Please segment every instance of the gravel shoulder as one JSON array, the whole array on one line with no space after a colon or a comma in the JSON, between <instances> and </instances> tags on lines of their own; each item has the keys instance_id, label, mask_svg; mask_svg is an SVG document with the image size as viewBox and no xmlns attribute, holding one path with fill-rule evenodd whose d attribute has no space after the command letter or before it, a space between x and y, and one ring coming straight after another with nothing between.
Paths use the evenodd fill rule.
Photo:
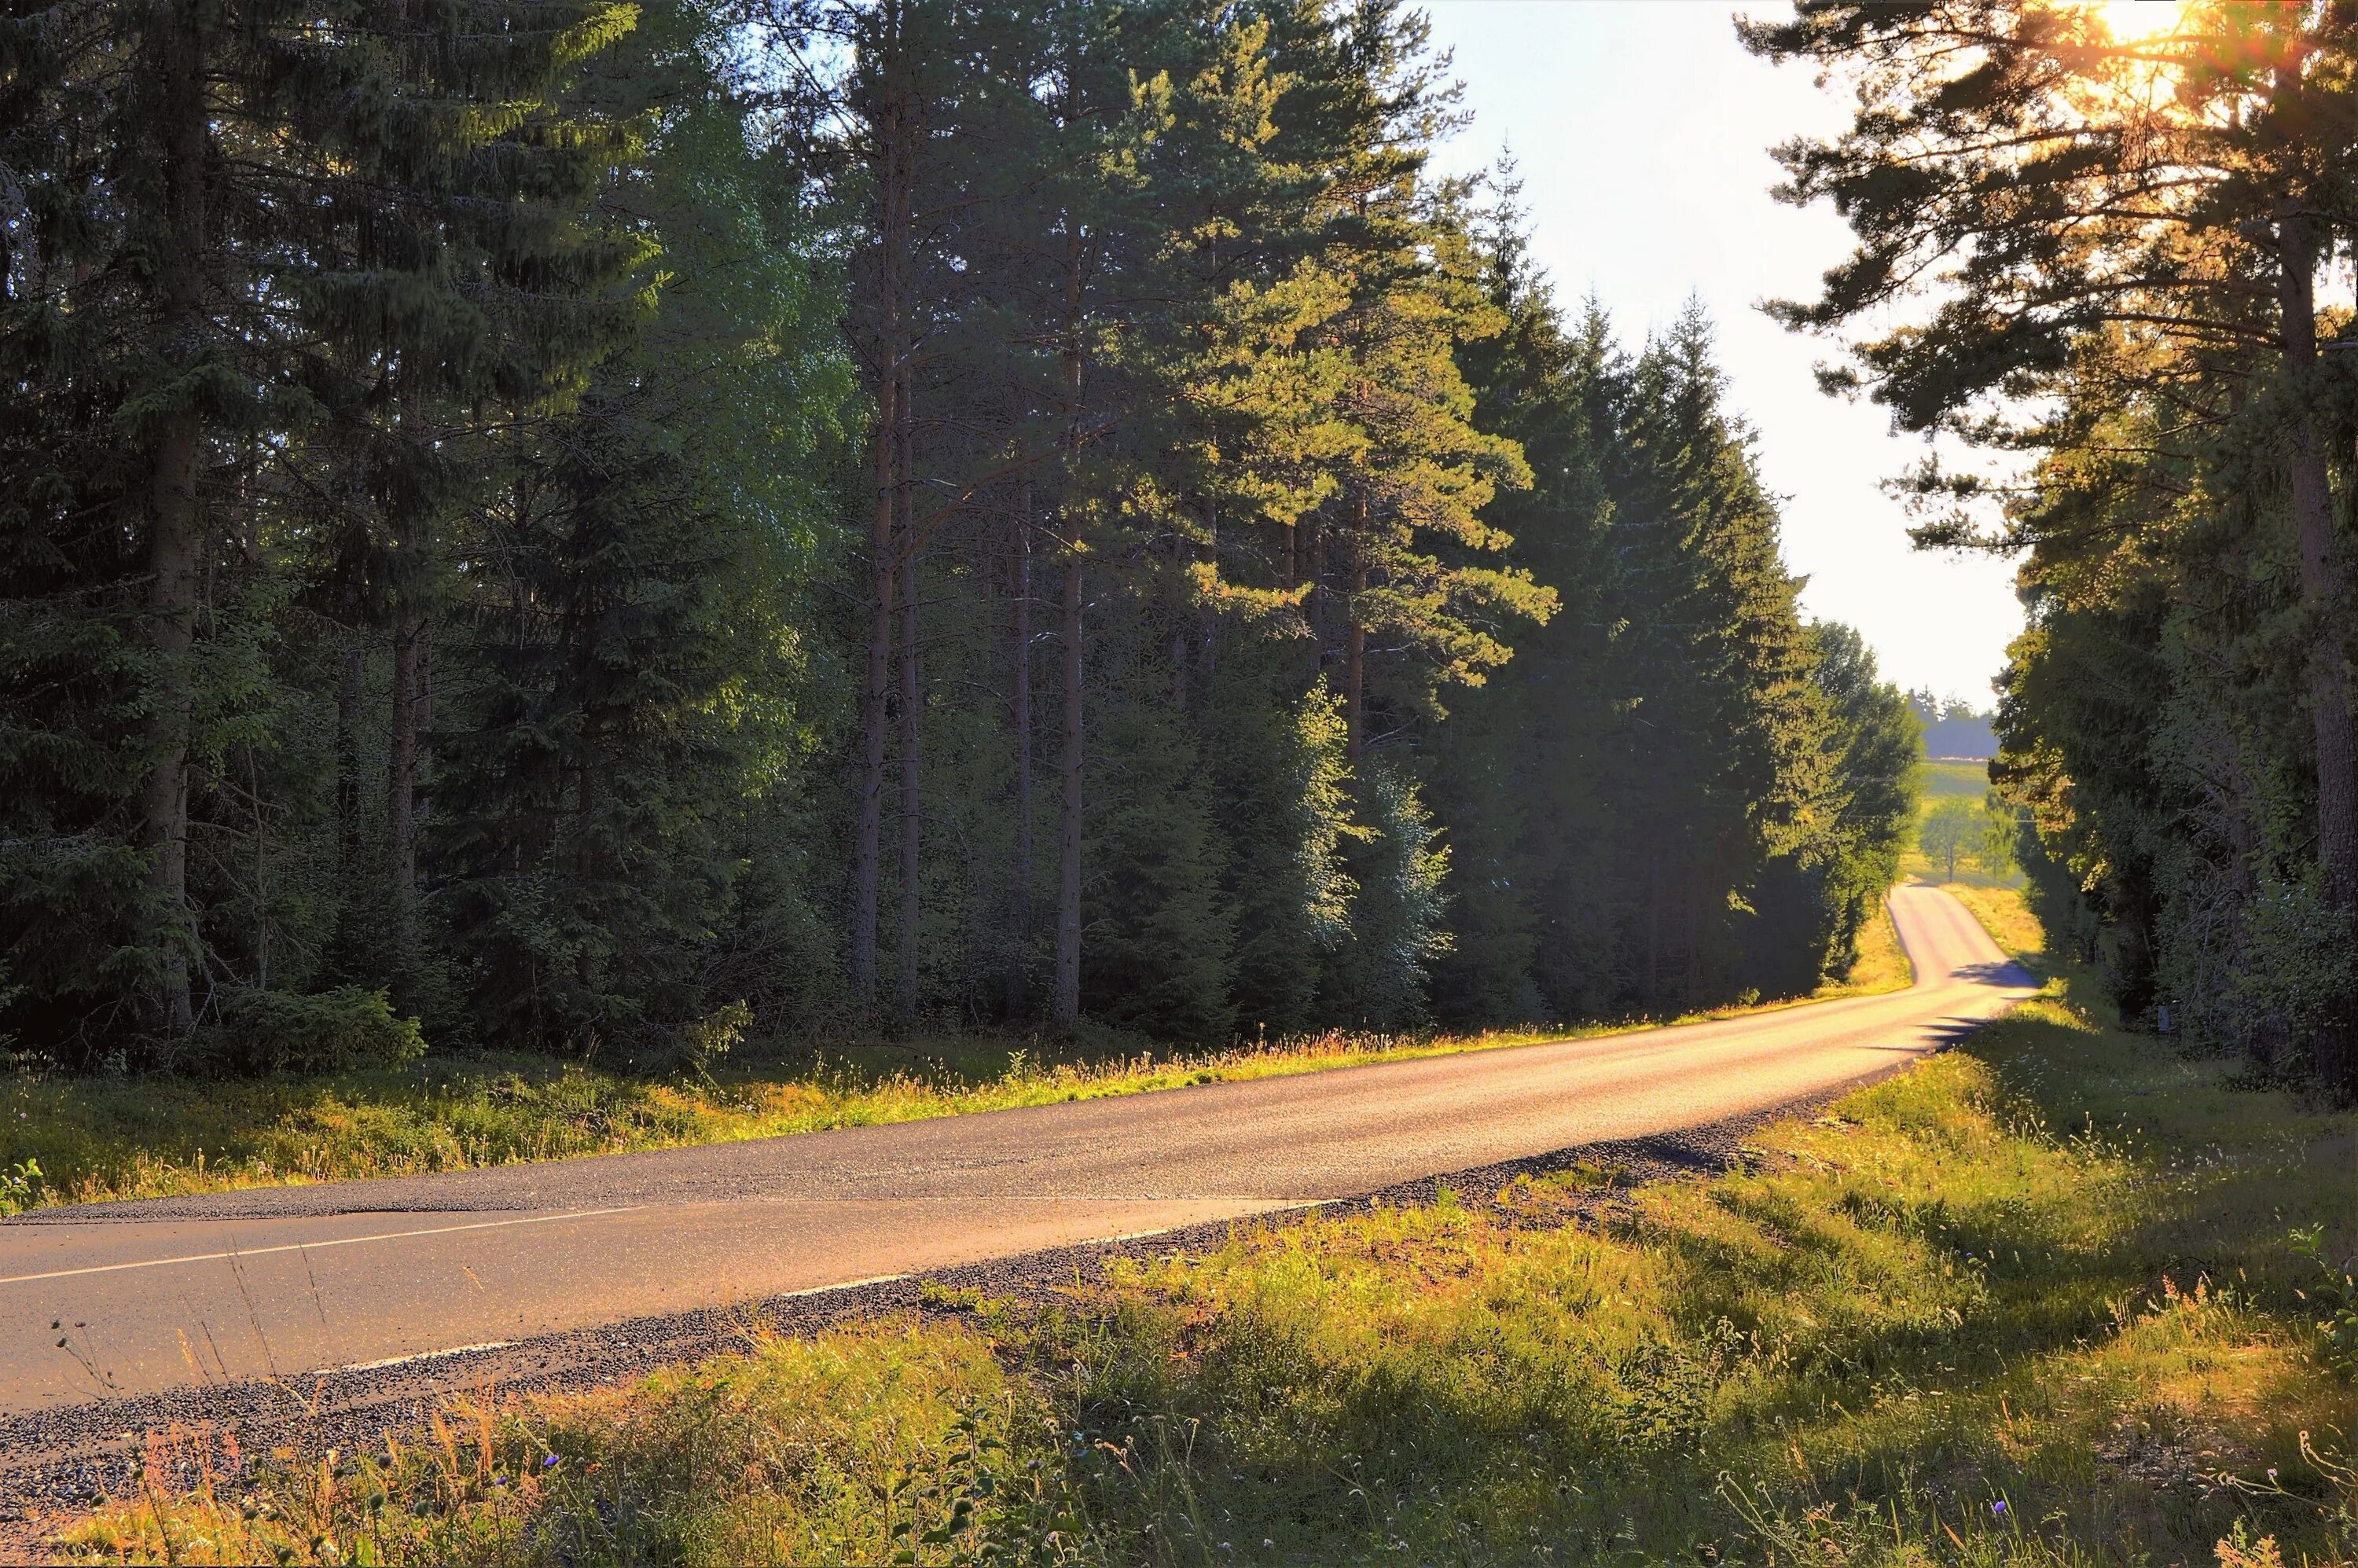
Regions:
<instances>
[{"instance_id":1,"label":"gravel shoulder","mask_svg":"<svg viewBox=\"0 0 2358 1568\"><path fill-rule=\"evenodd\" d=\"M1529 1158L1418 1179L1266 1218L1200 1226L744 1303L735 1308L647 1318L492 1346L309 1376L294 1382L249 1381L81 1404L0 1418L0 1556L29 1558L60 1519L136 1484L141 1456L159 1436L181 1434L174 1463L192 1466L195 1453L211 1452L218 1476L234 1453L254 1457L285 1446L302 1452L367 1447L422 1424L438 1401L454 1395L580 1391L626 1382L663 1366L691 1362L739 1348L757 1327L789 1335L809 1334L853 1319L946 1311L927 1303L925 1286L1040 1300L1101 1279L1109 1260L1159 1257L1220 1245L1238 1227L1294 1224L1314 1212L1329 1216L1430 1202L1445 1187L1470 1200L1487 1201L1516 1179L1590 1165L1617 1171L1616 1187L1595 1197L1592 1208L1612 1207L1618 1191L1642 1184L1704 1177L1744 1159L1747 1138L1769 1122L1813 1112L1874 1080L1865 1079L1782 1105L1662 1136L1582 1144Z\"/></svg>"}]
</instances>

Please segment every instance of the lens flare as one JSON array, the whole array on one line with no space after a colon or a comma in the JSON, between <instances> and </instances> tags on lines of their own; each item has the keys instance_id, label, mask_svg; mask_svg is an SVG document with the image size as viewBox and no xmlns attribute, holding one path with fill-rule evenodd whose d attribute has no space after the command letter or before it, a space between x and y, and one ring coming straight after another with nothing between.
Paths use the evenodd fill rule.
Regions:
<instances>
[{"instance_id":1,"label":"lens flare","mask_svg":"<svg viewBox=\"0 0 2358 1568\"><path fill-rule=\"evenodd\" d=\"M2137 42L2167 35L2178 27L2185 9L2184 0L2103 0L2094 9L2113 38L2121 43Z\"/></svg>"}]
</instances>

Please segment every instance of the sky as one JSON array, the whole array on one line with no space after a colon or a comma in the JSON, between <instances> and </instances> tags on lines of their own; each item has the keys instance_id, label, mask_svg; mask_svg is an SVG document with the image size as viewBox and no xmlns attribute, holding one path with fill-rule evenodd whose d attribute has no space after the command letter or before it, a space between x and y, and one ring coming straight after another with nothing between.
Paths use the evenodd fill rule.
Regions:
<instances>
[{"instance_id":1,"label":"sky","mask_svg":"<svg viewBox=\"0 0 2358 1568\"><path fill-rule=\"evenodd\" d=\"M1763 297L1810 296L1821 273L1845 253L1847 231L1829 209L1794 210L1768 194L1780 172L1766 149L1796 133L1832 131L1845 118L1844 96L1816 88L1806 67L1772 67L1739 48L1725 0L1424 0L1436 47L1450 50L1474 123L1437 154L1438 172L1471 173L1509 149L1519 164L1535 254L1569 306L1594 291L1632 347L1698 296L1714 320L1732 406L1758 430L1758 462L1768 486L1782 497L1788 565L1809 579L1802 600L1811 615L1853 624L1875 650L1886 678L1988 708L2006 646L2023 623L2008 562L1916 552L1905 537L1906 516L1879 483L1921 459L1920 439L1893 435L1881 409L1822 395L1811 373L1834 345L1786 332L1757 308Z\"/></svg>"}]
</instances>

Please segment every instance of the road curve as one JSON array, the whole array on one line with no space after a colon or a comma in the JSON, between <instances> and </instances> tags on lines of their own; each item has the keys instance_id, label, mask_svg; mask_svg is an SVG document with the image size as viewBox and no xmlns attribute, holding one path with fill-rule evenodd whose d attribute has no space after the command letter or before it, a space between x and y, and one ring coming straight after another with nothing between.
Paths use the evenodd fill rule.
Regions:
<instances>
[{"instance_id":1,"label":"road curve","mask_svg":"<svg viewBox=\"0 0 2358 1568\"><path fill-rule=\"evenodd\" d=\"M380 1363L1277 1210L1589 1142L1660 1134L1763 1109L1876 1076L1952 1040L2037 989L1952 896L1913 884L1894 891L1890 907L1918 977L1909 990L1643 1032L1246 1082L740 1143L402 1178L54 1209L0 1224L0 1412Z\"/></svg>"}]
</instances>

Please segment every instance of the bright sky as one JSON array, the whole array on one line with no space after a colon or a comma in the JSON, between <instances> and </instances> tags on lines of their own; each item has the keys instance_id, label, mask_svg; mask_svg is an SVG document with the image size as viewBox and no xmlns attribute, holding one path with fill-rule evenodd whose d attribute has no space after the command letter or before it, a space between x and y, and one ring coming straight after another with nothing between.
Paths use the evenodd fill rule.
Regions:
<instances>
[{"instance_id":1,"label":"bright sky","mask_svg":"<svg viewBox=\"0 0 2358 1568\"><path fill-rule=\"evenodd\" d=\"M1779 172L1765 149L1797 132L1831 130L1844 118L1842 96L1816 90L1805 67L1772 68L1738 47L1725 0L1426 0L1436 46L1452 50L1475 122L1437 159L1442 172L1470 172L1509 147L1519 161L1537 254L1569 307L1594 289L1632 345L1675 316L1690 294L1700 296L1716 323L1734 406L1757 427L1765 479L1786 501L1784 530L1788 563L1811 579L1803 598L1810 613L1855 625L1877 651L1885 677L1988 708L2006 645L2022 624L2007 563L1913 551L1899 505L1877 486L1921 457L1918 439L1893 436L1879 408L1830 399L1816 390L1811 369L1833 345L1787 333L1755 308L1764 297L1807 297L1823 270L1845 252L1846 230L1829 210L1786 208L1767 194Z\"/></svg>"}]
</instances>

